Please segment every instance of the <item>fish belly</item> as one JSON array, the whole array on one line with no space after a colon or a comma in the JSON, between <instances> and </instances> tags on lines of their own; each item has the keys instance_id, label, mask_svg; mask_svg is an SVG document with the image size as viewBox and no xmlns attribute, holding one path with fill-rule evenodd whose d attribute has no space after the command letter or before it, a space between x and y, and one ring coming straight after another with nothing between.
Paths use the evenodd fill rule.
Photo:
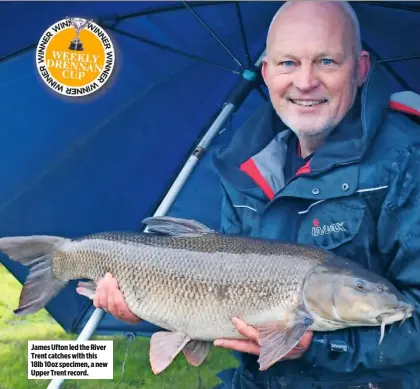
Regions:
<instances>
[{"instance_id":1,"label":"fish belly","mask_svg":"<svg viewBox=\"0 0 420 389\"><path fill-rule=\"evenodd\" d=\"M307 273L314 265L314 261L299 259L281 253L268 255L254 250L247 252L235 252L195 250L190 247L166 247L160 243L155 245L150 242L131 242L98 238L72 243L62 249L55 261L56 270L69 279L80 278L88 278L98 281L108 270L116 278L128 306L132 312L144 320L171 331L183 331L193 339L212 340L218 337L242 337L235 330L231 321L232 317L236 316L253 325L275 320L284 320L301 304L302 286Z\"/></svg>"}]
</instances>

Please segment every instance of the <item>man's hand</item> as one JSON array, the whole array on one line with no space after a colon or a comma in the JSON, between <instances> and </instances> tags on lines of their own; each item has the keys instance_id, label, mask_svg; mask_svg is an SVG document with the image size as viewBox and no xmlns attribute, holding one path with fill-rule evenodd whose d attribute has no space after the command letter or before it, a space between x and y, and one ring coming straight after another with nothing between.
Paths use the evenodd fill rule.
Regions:
<instances>
[{"instance_id":1,"label":"man's hand","mask_svg":"<svg viewBox=\"0 0 420 389\"><path fill-rule=\"evenodd\" d=\"M96 292L93 301L93 303L96 308L100 308L112 314L116 318L131 324L139 323L141 319L132 313L125 302L117 281L112 275L111 273L106 273L106 275L98 282Z\"/></svg>"},{"instance_id":2,"label":"man's hand","mask_svg":"<svg viewBox=\"0 0 420 389\"><path fill-rule=\"evenodd\" d=\"M233 318L232 321L235 327L246 339L245 340L239 339L216 339L214 342L214 346L218 346L242 352L256 355L260 355L259 336L259 331L238 318ZM282 360L293 359L300 358L309 347L312 341L313 333L312 331L307 331L296 347L283 357Z\"/></svg>"}]
</instances>

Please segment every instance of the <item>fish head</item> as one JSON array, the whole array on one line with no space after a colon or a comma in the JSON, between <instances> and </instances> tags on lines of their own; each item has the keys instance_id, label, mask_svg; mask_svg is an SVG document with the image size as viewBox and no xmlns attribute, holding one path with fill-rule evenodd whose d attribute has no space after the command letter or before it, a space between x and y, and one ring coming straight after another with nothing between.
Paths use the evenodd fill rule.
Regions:
<instances>
[{"instance_id":1,"label":"fish head","mask_svg":"<svg viewBox=\"0 0 420 389\"><path fill-rule=\"evenodd\" d=\"M307 309L316 318L331 328L340 328L362 326L382 326L406 319L412 316L414 307L408 303L406 297L388 280L350 261L341 258L333 257L324 264L315 268L305 281L304 292L304 301Z\"/></svg>"}]
</instances>

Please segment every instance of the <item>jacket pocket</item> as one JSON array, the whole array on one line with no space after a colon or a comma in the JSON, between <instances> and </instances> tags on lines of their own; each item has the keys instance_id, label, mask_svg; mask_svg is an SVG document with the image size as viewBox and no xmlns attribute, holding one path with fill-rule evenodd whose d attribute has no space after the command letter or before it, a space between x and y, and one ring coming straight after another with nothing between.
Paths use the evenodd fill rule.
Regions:
<instances>
[{"instance_id":1,"label":"jacket pocket","mask_svg":"<svg viewBox=\"0 0 420 389\"><path fill-rule=\"evenodd\" d=\"M298 242L320 247L329 250L337 248L348 242L353 242L356 236L360 231L367 212L366 205L362 199L358 198L348 198L332 199L314 204L308 209L300 212L302 218L298 234Z\"/></svg>"}]
</instances>

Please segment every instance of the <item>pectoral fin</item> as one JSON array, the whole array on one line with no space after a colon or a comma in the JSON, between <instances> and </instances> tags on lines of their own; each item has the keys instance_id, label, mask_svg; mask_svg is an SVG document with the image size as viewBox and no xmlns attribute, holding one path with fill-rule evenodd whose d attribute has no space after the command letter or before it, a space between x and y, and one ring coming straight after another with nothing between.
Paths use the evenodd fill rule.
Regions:
<instances>
[{"instance_id":1,"label":"pectoral fin","mask_svg":"<svg viewBox=\"0 0 420 389\"><path fill-rule=\"evenodd\" d=\"M192 340L184 347L183 352L187 360L190 364L194 366L198 366L202 364L206 358L210 349L210 343L204 341Z\"/></svg>"},{"instance_id":2,"label":"pectoral fin","mask_svg":"<svg viewBox=\"0 0 420 389\"><path fill-rule=\"evenodd\" d=\"M150 362L153 373L158 374L167 368L178 354L190 340L189 336L182 332L167 332L163 331L161 332L157 332L152 335L150 345Z\"/></svg>"},{"instance_id":3,"label":"pectoral fin","mask_svg":"<svg viewBox=\"0 0 420 389\"><path fill-rule=\"evenodd\" d=\"M281 322L271 322L258 326L260 337L260 354L258 362L262 371L267 369L280 360L293 349L297 345L304 335L313 321L309 316L297 316L291 326Z\"/></svg>"}]
</instances>

